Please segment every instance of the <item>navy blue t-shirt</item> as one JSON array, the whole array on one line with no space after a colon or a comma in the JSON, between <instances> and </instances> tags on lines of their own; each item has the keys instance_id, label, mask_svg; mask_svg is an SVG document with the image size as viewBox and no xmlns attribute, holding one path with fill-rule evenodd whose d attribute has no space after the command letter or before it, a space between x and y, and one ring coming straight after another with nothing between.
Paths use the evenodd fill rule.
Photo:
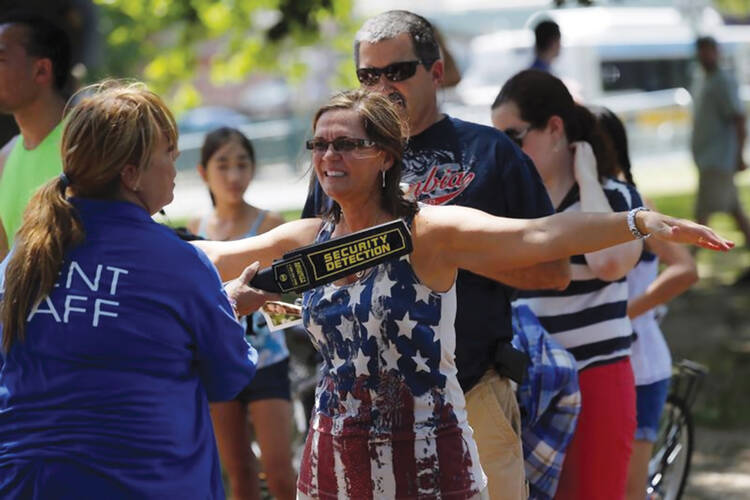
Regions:
<instances>
[{"instance_id":1,"label":"navy blue t-shirt","mask_svg":"<svg viewBox=\"0 0 750 500\"><path fill-rule=\"evenodd\" d=\"M496 216L519 218L537 218L553 214L554 210L533 162L499 130L446 116L423 132L410 138L404 154L404 169L401 182L409 184L409 192L420 202L438 205L454 204L478 209ZM510 342L512 335L510 301L515 289L461 269L457 281L458 307L456 322L456 359L459 381L464 391L473 386L491 365L495 350L499 342ZM316 182L302 213L302 217L314 217L325 211L329 201Z\"/></svg>"}]
</instances>

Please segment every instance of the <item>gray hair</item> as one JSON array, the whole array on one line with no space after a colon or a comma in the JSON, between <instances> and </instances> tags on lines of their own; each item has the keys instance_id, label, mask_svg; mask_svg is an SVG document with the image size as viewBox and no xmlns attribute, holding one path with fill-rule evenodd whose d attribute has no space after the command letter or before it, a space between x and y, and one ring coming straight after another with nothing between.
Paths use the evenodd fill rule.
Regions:
<instances>
[{"instance_id":1,"label":"gray hair","mask_svg":"<svg viewBox=\"0 0 750 500\"><path fill-rule=\"evenodd\" d=\"M411 12L402 10L391 10L378 15L367 20L356 34L354 44L354 55L355 65L359 68L359 47L361 42L374 43L395 38L404 33L408 33L412 42L415 54L421 63L429 69L433 63L441 58L440 47L437 41L432 25L424 18Z\"/></svg>"}]
</instances>

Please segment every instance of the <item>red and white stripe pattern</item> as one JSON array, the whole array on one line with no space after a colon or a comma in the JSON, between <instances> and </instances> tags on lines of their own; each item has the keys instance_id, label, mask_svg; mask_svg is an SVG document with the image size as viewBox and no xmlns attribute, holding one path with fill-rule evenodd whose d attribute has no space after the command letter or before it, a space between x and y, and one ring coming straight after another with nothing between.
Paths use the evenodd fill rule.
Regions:
<instances>
[{"instance_id":1,"label":"red and white stripe pattern","mask_svg":"<svg viewBox=\"0 0 750 500\"><path fill-rule=\"evenodd\" d=\"M430 437L416 438L414 433L392 439L373 440L367 433L356 431L339 435L333 434L334 420L317 412L313 418L302 460L298 485L300 491L311 498L332 499L344 498L361 499L409 498L428 499L438 498L465 499L475 497L484 486L485 481L473 441L465 438L464 432L457 424L445 426ZM438 420L453 413L451 405L436 407L434 419ZM407 405L409 401L408 391L401 391L401 401ZM412 422L404 420L402 424L406 427Z\"/></svg>"}]
</instances>

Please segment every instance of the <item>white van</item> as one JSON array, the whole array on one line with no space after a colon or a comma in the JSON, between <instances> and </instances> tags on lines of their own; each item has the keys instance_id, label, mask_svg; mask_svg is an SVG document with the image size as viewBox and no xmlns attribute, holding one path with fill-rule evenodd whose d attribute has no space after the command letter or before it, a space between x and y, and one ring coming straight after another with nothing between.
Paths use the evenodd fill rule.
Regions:
<instances>
[{"instance_id":1,"label":"white van","mask_svg":"<svg viewBox=\"0 0 750 500\"><path fill-rule=\"evenodd\" d=\"M691 22L673 7L590 7L557 9L539 12L530 17L524 29L503 31L475 38L471 45L469 66L455 92L460 103L445 102L444 110L463 119L489 124L489 108L503 83L516 72L528 68L533 59L534 36L532 29L542 19L551 19L560 26L563 50L551 70L566 83L574 96L582 102L605 105L620 115L627 125L633 149L643 153L686 148L690 130L690 110L691 100L688 90L697 65L694 58L696 33L712 34L719 41L726 60L735 70L740 82L750 83L750 29L746 27L725 27L719 14L711 8L703 9L700 16ZM750 86L742 89L746 102L750 102Z\"/></svg>"}]
</instances>

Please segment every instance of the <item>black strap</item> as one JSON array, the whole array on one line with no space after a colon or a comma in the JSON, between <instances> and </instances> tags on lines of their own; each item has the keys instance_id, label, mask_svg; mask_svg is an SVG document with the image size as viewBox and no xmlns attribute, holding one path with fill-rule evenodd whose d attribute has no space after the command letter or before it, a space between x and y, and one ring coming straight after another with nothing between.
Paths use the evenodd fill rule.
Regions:
<instances>
[{"instance_id":1,"label":"black strap","mask_svg":"<svg viewBox=\"0 0 750 500\"><path fill-rule=\"evenodd\" d=\"M499 375L509 378L519 384L523 383L527 373L527 368L530 361L527 354L514 348L510 343L502 342L496 348L494 360L494 366Z\"/></svg>"}]
</instances>

